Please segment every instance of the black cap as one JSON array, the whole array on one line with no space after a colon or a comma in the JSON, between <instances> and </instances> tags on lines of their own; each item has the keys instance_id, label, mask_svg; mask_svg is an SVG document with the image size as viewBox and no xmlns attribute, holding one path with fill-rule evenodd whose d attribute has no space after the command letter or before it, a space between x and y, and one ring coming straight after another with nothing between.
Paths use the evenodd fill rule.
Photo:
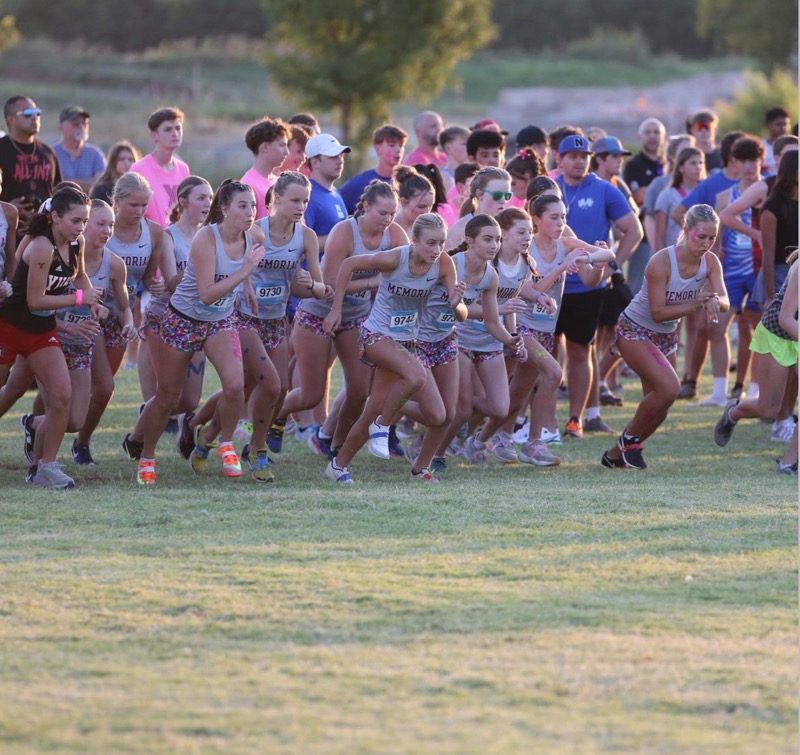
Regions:
<instances>
[{"instance_id":1,"label":"black cap","mask_svg":"<svg viewBox=\"0 0 800 755\"><path fill-rule=\"evenodd\" d=\"M537 126L533 125L528 125L520 130L516 137L517 147L521 149L528 146L535 144L547 143L547 136L543 130Z\"/></svg>"}]
</instances>

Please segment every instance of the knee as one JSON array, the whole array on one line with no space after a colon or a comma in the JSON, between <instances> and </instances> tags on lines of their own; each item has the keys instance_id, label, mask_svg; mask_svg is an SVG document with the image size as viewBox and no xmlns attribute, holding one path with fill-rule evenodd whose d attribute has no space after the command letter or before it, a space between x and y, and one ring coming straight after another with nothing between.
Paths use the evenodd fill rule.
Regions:
<instances>
[{"instance_id":1,"label":"knee","mask_svg":"<svg viewBox=\"0 0 800 755\"><path fill-rule=\"evenodd\" d=\"M412 396L424 387L427 377L426 372L421 369L414 371L405 378L405 381L408 386L408 395Z\"/></svg>"},{"instance_id":2,"label":"knee","mask_svg":"<svg viewBox=\"0 0 800 755\"><path fill-rule=\"evenodd\" d=\"M114 381L112 381L95 383L92 387L92 395L95 400L105 403L110 402L114 391Z\"/></svg>"},{"instance_id":3,"label":"knee","mask_svg":"<svg viewBox=\"0 0 800 755\"><path fill-rule=\"evenodd\" d=\"M448 418L448 416L444 406L440 406L426 412L426 417L428 420L428 427L439 427L445 424L449 424L453 417Z\"/></svg>"},{"instance_id":4,"label":"knee","mask_svg":"<svg viewBox=\"0 0 800 755\"><path fill-rule=\"evenodd\" d=\"M238 375L227 378L222 387L222 392L226 398L243 399L244 393L244 380L243 375Z\"/></svg>"}]
</instances>

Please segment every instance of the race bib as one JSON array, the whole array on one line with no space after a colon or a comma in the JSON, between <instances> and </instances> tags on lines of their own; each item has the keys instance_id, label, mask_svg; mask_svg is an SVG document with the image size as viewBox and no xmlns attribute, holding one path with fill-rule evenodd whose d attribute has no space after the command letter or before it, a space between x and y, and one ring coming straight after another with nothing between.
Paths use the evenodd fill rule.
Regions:
<instances>
[{"instance_id":1,"label":"race bib","mask_svg":"<svg viewBox=\"0 0 800 755\"><path fill-rule=\"evenodd\" d=\"M350 294L346 294L344 298L344 302L350 304L361 304L370 299L371 293L369 289L364 290L356 293Z\"/></svg>"},{"instance_id":2,"label":"race bib","mask_svg":"<svg viewBox=\"0 0 800 755\"><path fill-rule=\"evenodd\" d=\"M64 315L64 323L69 324L79 324L91 318L91 311L87 308L82 307L80 308L71 308L67 309Z\"/></svg>"},{"instance_id":3,"label":"race bib","mask_svg":"<svg viewBox=\"0 0 800 755\"><path fill-rule=\"evenodd\" d=\"M280 303L283 300L286 289L285 285L277 284L279 285L265 286L258 286L255 290L257 300L260 305L267 305Z\"/></svg>"},{"instance_id":4,"label":"race bib","mask_svg":"<svg viewBox=\"0 0 800 755\"><path fill-rule=\"evenodd\" d=\"M401 311L393 312L390 318L390 330L394 333L404 333L413 332L416 326L418 315L417 311L412 310L410 311Z\"/></svg>"},{"instance_id":5,"label":"race bib","mask_svg":"<svg viewBox=\"0 0 800 755\"><path fill-rule=\"evenodd\" d=\"M435 320L435 325L437 329L444 330L450 330L456 323L456 319L455 314L451 311L443 311L438 314Z\"/></svg>"}]
</instances>

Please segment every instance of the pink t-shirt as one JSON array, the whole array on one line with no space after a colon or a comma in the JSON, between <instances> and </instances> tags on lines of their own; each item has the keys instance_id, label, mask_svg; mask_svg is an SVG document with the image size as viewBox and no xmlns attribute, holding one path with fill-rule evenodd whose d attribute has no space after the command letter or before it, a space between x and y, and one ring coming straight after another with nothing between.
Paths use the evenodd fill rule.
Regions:
<instances>
[{"instance_id":1,"label":"pink t-shirt","mask_svg":"<svg viewBox=\"0 0 800 755\"><path fill-rule=\"evenodd\" d=\"M269 189L274 185L275 181L262 175L255 168L251 167L241 178L241 182L247 184L253 188L255 195L257 209L256 220L268 216L269 212L266 206L266 196Z\"/></svg>"},{"instance_id":2,"label":"pink t-shirt","mask_svg":"<svg viewBox=\"0 0 800 755\"><path fill-rule=\"evenodd\" d=\"M441 216L449 229L458 219L458 214L454 208L449 204L440 204L437 209L437 213Z\"/></svg>"},{"instance_id":3,"label":"pink t-shirt","mask_svg":"<svg viewBox=\"0 0 800 755\"><path fill-rule=\"evenodd\" d=\"M440 169L446 165L448 161L447 157L444 153L437 150L436 153L432 153L419 147L418 147L404 157L403 163L407 165L413 165L420 164L425 165L432 164L436 164Z\"/></svg>"},{"instance_id":4,"label":"pink t-shirt","mask_svg":"<svg viewBox=\"0 0 800 755\"><path fill-rule=\"evenodd\" d=\"M173 169L168 171L161 167L152 155L148 155L132 165L130 170L143 176L148 182L153 192L145 216L163 227L169 225L168 216L177 200L177 189L179 184L191 174L188 165L177 157L173 157Z\"/></svg>"},{"instance_id":5,"label":"pink t-shirt","mask_svg":"<svg viewBox=\"0 0 800 755\"><path fill-rule=\"evenodd\" d=\"M525 209L525 201L518 198L516 195L512 195L511 199L507 201L506 206L507 207L520 208Z\"/></svg>"}]
</instances>

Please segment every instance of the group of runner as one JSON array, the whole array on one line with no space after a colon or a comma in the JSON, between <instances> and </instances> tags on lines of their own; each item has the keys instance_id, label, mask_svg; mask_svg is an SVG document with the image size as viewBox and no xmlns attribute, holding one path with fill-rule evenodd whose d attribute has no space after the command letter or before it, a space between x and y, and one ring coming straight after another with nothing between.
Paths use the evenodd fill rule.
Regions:
<instances>
[{"instance_id":1,"label":"group of runner","mask_svg":"<svg viewBox=\"0 0 800 755\"><path fill-rule=\"evenodd\" d=\"M543 467L559 465L556 403L566 374L569 412L563 435L612 431L600 416L601 405L623 405L613 382L620 360L641 379L643 397L629 423L600 461L607 468L644 469L643 443L663 423L676 398L691 396L710 340L715 384L711 402L726 405L714 438L724 446L739 419L756 416L775 422L772 434L790 443L777 471L796 473L797 264L790 255L797 242L797 137L774 134L769 146L779 161L772 181L760 175L765 151L760 139L737 131L722 138L719 172L704 180L706 164L717 159L706 112L691 116L687 133L669 137L655 118L641 125L642 152L631 160L628 183L622 177L622 158L630 154L614 137L565 125L548 135L533 125L519 132L516 153L506 162L507 134L494 122L444 128L437 113L423 112L413 121L418 143L412 167L402 164L408 134L396 125L384 125L373 134L377 166L335 189L350 148L320 130L313 116L259 120L244 137L254 162L240 181L226 180L215 190L177 157L184 122L182 112L170 107L151 114L148 125L155 147L151 154L119 169L124 145L115 145L108 159L120 173L99 175L88 196L77 182L61 181L38 207L3 203L7 239L18 230L20 244L4 242L7 280L0 284L0 416L9 410L35 380L38 391L31 411L21 418L28 481L56 490L75 486L57 459L65 432L75 432L71 457L76 465L95 465L90 441L113 394L115 376L131 343L144 342L137 355L143 404L122 445L143 487L156 483L156 444L173 423L180 452L199 474L215 454L226 477L242 477L242 461L255 482L273 481L273 461L290 429L327 460L326 479L351 484L350 464L363 445L378 458L406 457L414 480L434 482L455 455L473 464L521 462ZM728 326L738 311L740 345L754 327L733 393L727 396ZM222 388L200 405L206 358L217 371ZM342 365L342 391L329 403L330 373L335 358ZM685 379L678 379L679 321L685 320ZM38 109L6 104L6 123ZM645 257L641 285L628 286L620 268L625 264L631 280ZM750 387L744 388L750 349L754 354ZM10 131L11 146L26 152Z\"/></svg>"}]
</instances>

